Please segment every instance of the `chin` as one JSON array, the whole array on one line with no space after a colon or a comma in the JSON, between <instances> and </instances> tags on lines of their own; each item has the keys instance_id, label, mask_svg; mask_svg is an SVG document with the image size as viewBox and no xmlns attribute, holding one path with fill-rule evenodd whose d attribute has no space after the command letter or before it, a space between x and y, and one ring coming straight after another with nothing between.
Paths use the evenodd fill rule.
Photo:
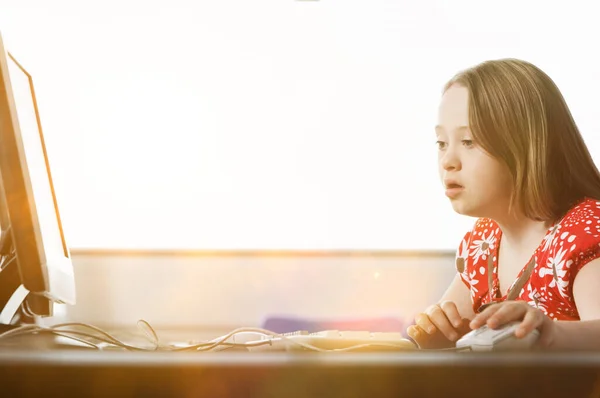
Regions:
<instances>
[{"instance_id":1,"label":"chin","mask_svg":"<svg viewBox=\"0 0 600 398\"><path fill-rule=\"evenodd\" d=\"M451 200L451 204L454 211L459 214L465 216L477 218L486 217L482 214L484 213L478 206L471 204L463 202L465 201L455 200Z\"/></svg>"}]
</instances>

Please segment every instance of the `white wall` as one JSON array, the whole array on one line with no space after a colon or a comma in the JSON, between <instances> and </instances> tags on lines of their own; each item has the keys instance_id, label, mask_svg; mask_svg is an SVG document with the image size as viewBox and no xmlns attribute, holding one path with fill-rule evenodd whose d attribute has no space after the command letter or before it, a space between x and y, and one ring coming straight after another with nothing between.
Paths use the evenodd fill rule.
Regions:
<instances>
[{"instance_id":1,"label":"white wall","mask_svg":"<svg viewBox=\"0 0 600 398\"><path fill-rule=\"evenodd\" d=\"M351 320L379 317L390 317L411 320L414 314L439 299L455 273L453 253L374 253L370 255L366 253L331 253L323 256L297 255L211 255L176 253L143 253L135 255L80 252L74 251L73 256L77 288L77 305L62 308L66 313L50 321L77 321L135 330L137 320L144 319L158 328L217 328L226 329L244 326L260 326L268 316L287 316L313 320Z\"/></svg>"},{"instance_id":2,"label":"white wall","mask_svg":"<svg viewBox=\"0 0 600 398\"><path fill-rule=\"evenodd\" d=\"M557 80L596 159L600 154L600 127L597 110L600 62L596 50L600 29L596 1L505 1L500 4L477 1L347 0L296 1L290 0L151 1L147 0L0 0L0 26L8 48L34 77L57 192L70 245L75 248L310 249L453 249L473 221L453 215L437 180L434 131L437 103L443 83L458 70L489 58L518 57L535 62Z\"/></svg>"},{"instance_id":3,"label":"white wall","mask_svg":"<svg viewBox=\"0 0 600 398\"><path fill-rule=\"evenodd\" d=\"M136 0L0 0L0 27L7 47L33 75L58 198L76 270L78 305L66 309L65 319L127 326L142 318L161 325L259 325L266 316L279 314L312 317L410 316L439 297L453 274L452 256L374 256L280 257L89 254L77 249L93 248L234 250L238 249L351 250L453 250L472 221L453 214L437 182L434 131L437 103L443 83L460 69L490 58L517 57L532 61L549 73L561 88L596 160L600 157L600 129L596 98L600 88L600 62L596 49L600 32L595 1L504 1L501 5L478 1L346 0L297 1L287 0L172 0L168 1Z\"/></svg>"}]
</instances>

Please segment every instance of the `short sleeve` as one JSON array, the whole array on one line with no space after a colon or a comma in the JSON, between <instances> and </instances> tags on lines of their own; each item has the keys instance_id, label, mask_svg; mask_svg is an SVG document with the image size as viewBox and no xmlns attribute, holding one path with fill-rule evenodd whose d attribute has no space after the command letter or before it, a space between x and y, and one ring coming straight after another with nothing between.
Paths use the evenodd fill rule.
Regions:
<instances>
[{"instance_id":1,"label":"short sleeve","mask_svg":"<svg viewBox=\"0 0 600 398\"><path fill-rule=\"evenodd\" d=\"M584 231L579 233L579 237L573 233L569 236L565 237L563 247L565 254L565 267L567 268L569 285L572 287L576 276L583 267L592 261L600 257L600 234L589 234ZM573 238L572 242L568 242L571 235Z\"/></svg>"},{"instance_id":2,"label":"short sleeve","mask_svg":"<svg viewBox=\"0 0 600 398\"><path fill-rule=\"evenodd\" d=\"M578 272L591 261L600 257L600 202L593 200L587 200L574 207L561 222L560 228L553 239L551 251L543 272L551 278L549 282L551 287L558 290L560 295L572 300L572 288Z\"/></svg>"}]
</instances>

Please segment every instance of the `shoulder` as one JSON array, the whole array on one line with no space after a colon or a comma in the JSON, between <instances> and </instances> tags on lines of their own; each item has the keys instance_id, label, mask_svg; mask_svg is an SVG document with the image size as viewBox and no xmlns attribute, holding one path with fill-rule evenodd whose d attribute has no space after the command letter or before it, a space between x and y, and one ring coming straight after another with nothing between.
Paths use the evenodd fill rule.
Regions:
<instances>
[{"instance_id":1,"label":"shoulder","mask_svg":"<svg viewBox=\"0 0 600 398\"><path fill-rule=\"evenodd\" d=\"M475 221L473 226L470 230L466 232L458 248L456 255L456 269L460 278L470 291L474 308L478 308L481 302L483 295L488 291L487 268L482 266L482 262L488 262L491 254L496 247L499 237L500 229L496 222L488 218L480 218Z\"/></svg>"},{"instance_id":2,"label":"shoulder","mask_svg":"<svg viewBox=\"0 0 600 398\"><path fill-rule=\"evenodd\" d=\"M475 220L472 228L465 233L459 245L456 254L457 264L457 269L459 272L463 272L467 264L470 263L469 258L479 252L486 252L491 249L493 250L496 246L500 232L500 227L496 222L489 218L479 218Z\"/></svg>"},{"instance_id":3,"label":"shoulder","mask_svg":"<svg viewBox=\"0 0 600 398\"><path fill-rule=\"evenodd\" d=\"M489 218L478 218L474 223L473 227L469 231L465 233L461 242L461 246L471 245L475 242L487 242L489 245L495 243L500 233L500 227L496 222ZM460 246L459 251L460 253Z\"/></svg>"},{"instance_id":4,"label":"shoulder","mask_svg":"<svg viewBox=\"0 0 600 398\"><path fill-rule=\"evenodd\" d=\"M600 200L586 198L571 208L563 218L556 226L556 232L553 237L552 242L549 246L550 251L554 257L561 257L569 263L575 264L575 270L577 270L587 263L600 256Z\"/></svg>"},{"instance_id":5,"label":"shoulder","mask_svg":"<svg viewBox=\"0 0 600 398\"><path fill-rule=\"evenodd\" d=\"M600 201L593 199L584 199L571 208L556 226L556 233L559 235L557 241L564 241L566 238L569 244L576 240L581 241L582 239L588 241L592 240L600 242Z\"/></svg>"},{"instance_id":6,"label":"shoulder","mask_svg":"<svg viewBox=\"0 0 600 398\"><path fill-rule=\"evenodd\" d=\"M563 230L584 231L589 234L591 233L600 235L600 200L588 198L586 198L575 205L568 211L560 222L559 225Z\"/></svg>"}]
</instances>

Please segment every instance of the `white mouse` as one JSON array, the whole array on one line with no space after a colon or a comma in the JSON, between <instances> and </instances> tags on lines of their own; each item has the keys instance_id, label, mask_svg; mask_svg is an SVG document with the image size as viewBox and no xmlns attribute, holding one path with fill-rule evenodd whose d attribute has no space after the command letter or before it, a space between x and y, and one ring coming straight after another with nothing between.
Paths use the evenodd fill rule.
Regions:
<instances>
[{"instance_id":1,"label":"white mouse","mask_svg":"<svg viewBox=\"0 0 600 398\"><path fill-rule=\"evenodd\" d=\"M514 334L521 322L513 322L495 329L492 329L485 325L466 334L456 342L456 348L470 348L474 351L523 350L530 349L539 337L539 330L534 330L522 338L517 338Z\"/></svg>"}]
</instances>

